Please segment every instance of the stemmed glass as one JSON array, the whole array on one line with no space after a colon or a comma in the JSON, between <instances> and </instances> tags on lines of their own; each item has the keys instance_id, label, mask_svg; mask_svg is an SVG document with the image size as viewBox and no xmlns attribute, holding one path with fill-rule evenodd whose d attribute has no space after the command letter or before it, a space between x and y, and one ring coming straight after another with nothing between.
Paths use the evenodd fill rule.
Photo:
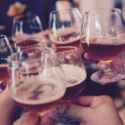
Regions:
<instances>
[{"instance_id":1,"label":"stemmed glass","mask_svg":"<svg viewBox=\"0 0 125 125\"><path fill-rule=\"evenodd\" d=\"M34 34L39 32L43 30L42 27L41 21L40 20L38 16L34 14L29 14L25 15L19 15L15 17L14 16L13 23L12 36L12 40L14 43L21 39L25 37L30 37L31 34Z\"/></svg>"},{"instance_id":2,"label":"stemmed glass","mask_svg":"<svg viewBox=\"0 0 125 125\"><path fill-rule=\"evenodd\" d=\"M120 10L115 8L113 9L101 9L93 10L86 12L85 12L82 23L81 38L81 42L82 46L85 51L86 52L94 58L100 61L101 62L103 62L108 63L106 64L110 66L104 71L98 71L91 75L91 79L96 82L101 83L106 83L115 82L121 80L125 75L123 74L125 73L119 72L113 69L111 71L110 65L113 59L119 55L125 48L125 31L124 20L122 14Z\"/></svg>"},{"instance_id":3,"label":"stemmed glass","mask_svg":"<svg viewBox=\"0 0 125 125\"><path fill-rule=\"evenodd\" d=\"M63 102L67 102L67 105L70 105L71 100L76 96L82 91L84 87L86 82L86 78L87 76L85 67L81 58L81 56L77 48L72 46L64 46L60 47L51 48L53 49L55 54L57 57L58 61L62 68L64 72L66 80L66 92L62 99L61 98L60 103ZM64 117L62 117L63 119L62 118L62 122L69 121L67 122L75 121L72 119L68 118ZM58 117L57 121L57 122L60 122L60 120L58 121L59 118L61 118L61 117L60 117ZM63 121L64 118L65 118L65 121Z\"/></svg>"},{"instance_id":4,"label":"stemmed glass","mask_svg":"<svg viewBox=\"0 0 125 125\"><path fill-rule=\"evenodd\" d=\"M27 38L23 38L15 43L14 46L14 51L17 52L21 51L21 50L30 48L35 47L46 47L46 45L43 39L42 39L38 37L25 37Z\"/></svg>"},{"instance_id":5,"label":"stemmed glass","mask_svg":"<svg viewBox=\"0 0 125 125\"><path fill-rule=\"evenodd\" d=\"M13 52L10 44L6 36L4 35L0 35L0 91L4 90L6 86L7 82L8 72L8 63L7 59L9 58L12 53L13 55Z\"/></svg>"},{"instance_id":6,"label":"stemmed glass","mask_svg":"<svg viewBox=\"0 0 125 125\"><path fill-rule=\"evenodd\" d=\"M69 46L73 46L77 47L81 55L82 53L83 55L83 51L80 41L80 33L82 18L81 20L81 15L78 9L74 8L70 9L68 9L56 11L54 11L50 13L49 26L49 37L51 41L51 45L52 47Z\"/></svg>"},{"instance_id":7,"label":"stemmed glass","mask_svg":"<svg viewBox=\"0 0 125 125\"><path fill-rule=\"evenodd\" d=\"M65 83L65 79L63 71L58 62L56 57L51 50L52 49L43 48L39 47L38 49L34 47L26 50L23 50L12 55L9 59L9 90L11 98L21 107L27 110L29 110L41 116L43 115L48 111L52 109L59 101L65 93L66 89ZM28 51L34 51L34 55L38 55L36 56L28 56Z\"/></svg>"}]
</instances>

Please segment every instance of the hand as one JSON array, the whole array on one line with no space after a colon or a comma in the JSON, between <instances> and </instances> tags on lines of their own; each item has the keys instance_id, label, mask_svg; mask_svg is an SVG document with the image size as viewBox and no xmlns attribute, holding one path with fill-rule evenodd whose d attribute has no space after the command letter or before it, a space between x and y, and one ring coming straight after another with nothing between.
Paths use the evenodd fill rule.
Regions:
<instances>
[{"instance_id":1,"label":"hand","mask_svg":"<svg viewBox=\"0 0 125 125\"><path fill-rule=\"evenodd\" d=\"M41 120L40 117L36 114L31 112L27 112L24 114L23 115L21 118L16 121L15 121L13 125L39 125L37 124L42 125L54 125L55 121L55 120L57 113L54 109L53 111L47 113L43 116L42 116Z\"/></svg>"},{"instance_id":2,"label":"hand","mask_svg":"<svg viewBox=\"0 0 125 125\"><path fill-rule=\"evenodd\" d=\"M119 73L125 74L125 50L111 62L111 67L110 65L111 69L112 70L117 71ZM99 62L97 65L99 70L102 71L106 70L107 69L109 65L108 64L103 62ZM87 53L85 53L84 57L87 59L94 59ZM106 82L105 84L107 84ZM125 78L124 79L125 81Z\"/></svg>"},{"instance_id":3,"label":"hand","mask_svg":"<svg viewBox=\"0 0 125 125\"><path fill-rule=\"evenodd\" d=\"M1 90L5 90L5 89L7 85L8 79L6 77L0 84L0 88Z\"/></svg>"},{"instance_id":4,"label":"hand","mask_svg":"<svg viewBox=\"0 0 125 125\"><path fill-rule=\"evenodd\" d=\"M38 37L39 37L44 40L44 41L46 45L46 46L50 46L49 34L49 30L48 29L44 31L42 31L31 36Z\"/></svg>"},{"instance_id":5,"label":"hand","mask_svg":"<svg viewBox=\"0 0 125 125\"><path fill-rule=\"evenodd\" d=\"M80 122L80 125L123 125L123 123L120 117L119 116L112 99L108 96L84 96L82 97L78 97L73 100L69 108L67 108L67 103L61 103L56 107L58 111L61 115L63 115L72 119L74 119Z\"/></svg>"},{"instance_id":6,"label":"hand","mask_svg":"<svg viewBox=\"0 0 125 125\"><path fill-rule=\"evenodd\" d=\"M17 106L14 102L9 95L9 90L8 85L5 90L1 93L0 94L0 124L3 125L9 125L13 123L13 121L15 121L19 116L22 110L18 107Z\"/></svg>"},{"instance_id":7,"label":"hand","mask_svg":"<svg viewBox=\"0 0 125 125\"><path fill-rule=\"evenodd\" d=\"M49 30L47 28L47 30L36 33L32 35L31 34L21 33L20 35L20 31L18 34L17 32L17 36L13 38L8 38L11 39L15 42L16 42L22 39L23 36L23 38L34 37L38 37L44 40L46 46L50 46L49 34Z\"/></svg>"}]
</instances>

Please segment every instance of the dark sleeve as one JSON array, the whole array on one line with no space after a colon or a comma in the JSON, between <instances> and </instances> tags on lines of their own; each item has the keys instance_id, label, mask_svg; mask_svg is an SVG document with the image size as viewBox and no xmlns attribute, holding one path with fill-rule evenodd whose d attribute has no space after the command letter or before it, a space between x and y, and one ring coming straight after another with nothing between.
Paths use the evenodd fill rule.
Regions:
<instances>
[{"instance_id":1,"label":"dark sleeve","mask_svg":"<svg viewBox=\"0 0 125 125\"><path fill-rule=\"evenodd\" d=\"M120 0L115 0L114 5L115 8L118 8L122 10L123 6L122 5L122 1Z\"/></svg>"}]
</instances>

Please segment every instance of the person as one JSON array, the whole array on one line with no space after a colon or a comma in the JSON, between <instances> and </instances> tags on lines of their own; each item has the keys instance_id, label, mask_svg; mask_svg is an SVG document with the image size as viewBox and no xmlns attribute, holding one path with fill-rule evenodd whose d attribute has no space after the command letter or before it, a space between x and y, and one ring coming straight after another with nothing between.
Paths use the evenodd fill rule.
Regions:
<instances>
[{"instance_id":1,"label":"person","mask_svg":"<svg viewBox=\"0 0 125 125\"><path fill-rule=\"evenodd\" d=\"M22 117L13 123L13 125L39 125L37 124L42 125L54 125L55 123L55 121L57 113L56 111L52 111L45 114L45 115L40 118L38 115L31 112L28 112L24 113Z\"/></svg>"},{"instance_id":2,"label":"person","mask_svg":"<svg viewBox=\"0 0 125 125\"><path fill-rule=\"evenodd\" d=\"M86 96L78 97L74 98L70 106L68 104L70 103L62 103L62 102L57 105L56 108L59 114L63 115L65 116L76 120L79 121L80 125L123 125L123 123L116 109L113 101L111 97L102 95L104 96ZM38 116L34 114L31 114L31 112L28 112L24 114L19 120L15 121L13 125L37 125L38 121ZM43 117L41 121L40 120L40 125L53 125L55 120L49 117L48 118L48 114L44 116ZM53 116L53 118L56 118L56 113L52 112L51 111L51 116Z\"/></svg>"},{"instance_id":3,"label":"person","mask_svg":"<svg viewBox=\"0 0 125 125\"><path fill-rule=\"evenodd\" d=\"M56 10L56 2L59 0L11 0L13 1L7 0L1 0L0 5L0 27L1 25L0 30L0 35L1 33L6 35L9 36L11 35L13 21L13 17L20 14L25 14L30 13L38 15L42 23L43 29L44 30L48 29L49 21L49 16L50 12ZM72 5L73 5L73 0L68 0ZM1 29L4 28L3 30Z\"/></svg>"},{"instance_id":4,"label":"person","mask_svg":"<svg viewBox=\"0 0 125 125\"><path fill-rule=\"evenodd\" d=\"M3 125L11 125L14 121L18 119L22 110L22 109L19 108L10 97L9 95L9 91L7 86L6 89L1 93L0 94L0 124Z\"/></svg>"},{"instance_id":5,"label":"person","mask_svg":"<svg viewBox=\"0 0 125 125\"><path fill-rule=\"evenodd\" d=\"M69 106L68 107L70 108L67 108L67 104L69 103L62 103L58 104L56 108L58 112L62 115L63 115L72 119L74 119L80 122L80 125L123 125L123 123L116 109L113 101L111 97L103 95L104 96L83 96L74 98L71 105Z\"/></svg>"},{"instance_id":6,"label":"person","mask_svg":"<svg viewBox=\"0 0 125 125\"><path fill-rule=\"evenodd\" d=\"M9 95L9 90L8 85L5 90L1 93L0 94L0 125L13 125L11 124L16 125L37 125L38 122L40 122L40 125L50 125L48 124L54 125L56 116L57 115L57 111L56 110L52 110L52 111L46 114L40 119L41 118L37 115L33 113L29 112L24 113L22 117L20 119L19 117L22 111L23 110L16 105L16 104Z\"/></svg>"},{"instance_id":7,"label":"person","mask_svg":"<svg viewBox=\"0 0 125 125\"><path fill-rule=\"evenodd\" d=\"M38 15L42 23L43 28L44 30L48 29L49 15L49 13L55 9L54 6L55 8L55 2L58 0L18 0L18 2L17 4L17 0L9 1L11 0L1 0L0 9L0 11L3 13L0 13L0 25L2 25L6 26L6 30L5 35L10 36L11 34L12 29L13 17L17 15L22 14L32 13ZM18 11L12 8L15 6L13 5L17 5L17 7L22 5L22 10L18 12ZM19 13L11 14L14 13L16 11L17 12ZM10 11L11 11L13 12L9 12ZM15 10L13 11L12 10Z\"/></svg>"},{"instance_id":8,"label":"person","mask_svg":"<svg viewBox=\"0 0 125 125\"><path fill-rule=\"evenodd\" d=\"M125 74L125 50L111 62L111 70L114 70L120 73L121 73ZM108 68L108 64L103 62L99 62L97 65L99 70L102 71L103 71ZM92 59L93 57L87 53L85 53L84 56L86 59ZM100 83L104 85L108 83ZM122 79L125 80L125 77Z\"/></svg>"}]
</instances>

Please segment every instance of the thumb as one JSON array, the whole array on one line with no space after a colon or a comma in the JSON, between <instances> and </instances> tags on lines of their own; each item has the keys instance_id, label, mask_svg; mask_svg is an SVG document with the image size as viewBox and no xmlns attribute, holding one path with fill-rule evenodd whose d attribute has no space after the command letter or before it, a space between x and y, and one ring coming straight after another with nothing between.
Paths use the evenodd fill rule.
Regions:
<instances>
[{"instance_id":1,"label":"thumb","mask_svg":"<svg viewBox=\"0 0 125 125\"><path fill-rule=\"evenodd\" d=\"M42 117L40 123L40 125L55 125L56 115L57 117L57 112L54 108L52 111L50 111L44 115Z\"/></svg>"},{"instance_id":2,"label":"thumb","mask_svg":"<svg viewBox=\"0 0 125 125\"><path fill-rule=\"evenodd\" d=\"M16 121L15 121L13 125L37 125L38 123L38 118L37 114L30 112L25 112L27 113L23 114L23 116L19 119Z\"/></svg>"},{"instance_id":3,"label":"thumb","mask_svg":"<svg viewBox=\"0 0 125 125\"><path fill-rule=\"evenodd\" d=\"M79 121L81 118L81 114L85 108L86 107L81 106L71 103L63 102L65 103L60 102L62 103L59 103L56 107L57 110L60 115L70 118L70 119L74 119Z\"/></svg>"}]
</instances>

